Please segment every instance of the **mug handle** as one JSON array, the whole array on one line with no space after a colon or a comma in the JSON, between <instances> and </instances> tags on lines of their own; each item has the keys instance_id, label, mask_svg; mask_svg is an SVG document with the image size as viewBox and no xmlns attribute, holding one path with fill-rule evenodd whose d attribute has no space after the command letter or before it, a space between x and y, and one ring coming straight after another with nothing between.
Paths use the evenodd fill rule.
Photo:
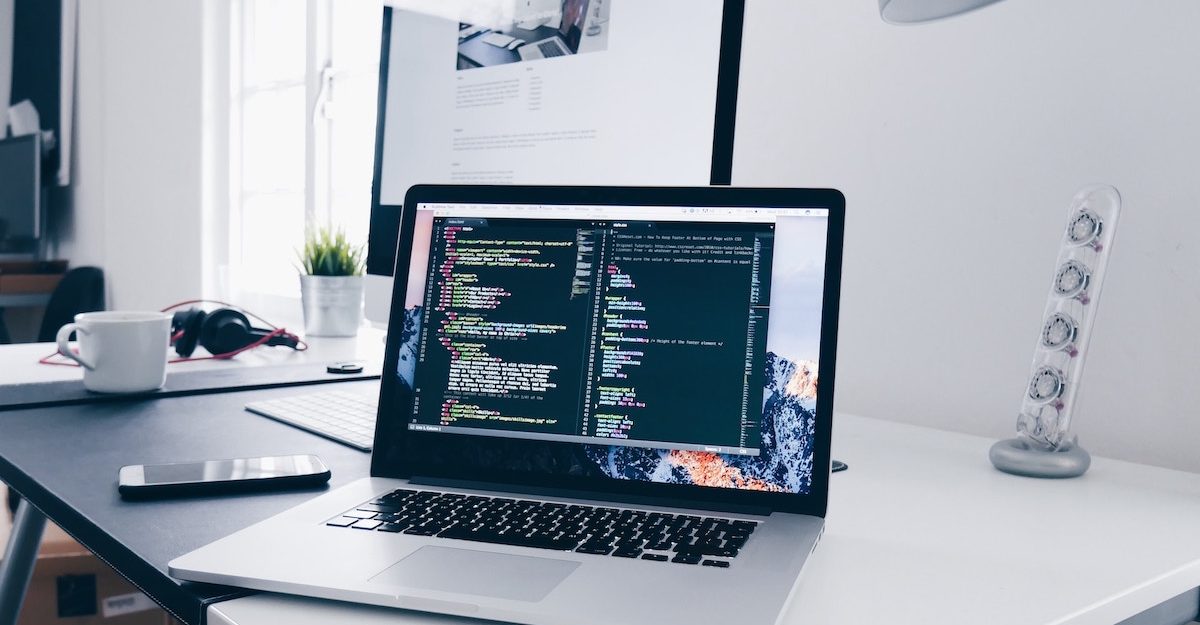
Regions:
<instances>
[{"instance_id":1,"label":"mug handle","mask_svg":"<svg viewBox=\"0 0 1200 625\"><path fill-rule=\"evenodd\" d=\"M68 323L59 330L56 336L57 348L59 354L67 358L76 362L88 370L95 370L94 365L86 360L81 356L69 349L68 340L72 332L78 332L83 334L87 334L86 330L75 323Z\"/></svg>"}]
</instances>

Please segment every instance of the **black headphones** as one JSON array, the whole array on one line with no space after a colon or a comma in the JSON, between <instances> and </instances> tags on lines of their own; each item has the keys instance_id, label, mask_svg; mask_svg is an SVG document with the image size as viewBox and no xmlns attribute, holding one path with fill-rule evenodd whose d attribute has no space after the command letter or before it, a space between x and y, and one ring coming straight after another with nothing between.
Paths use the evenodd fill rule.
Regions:
<instances>
[{"instance_id":1,"label":"black headphones","mask_svg":"<svg viewBox=\"0 0 1200 625\"><path fill-rule=\"evenodd\" d=\"M265 340L265 345L282 346L298 349L299 337L289 333L253 327L246 315L239 311L227 308L222 308L209 312L195 307L173 313L172 332L174 349L179 356L186 358L192 355L198 345L214 355L229 354Z\"/></svg>"}]
</instances>

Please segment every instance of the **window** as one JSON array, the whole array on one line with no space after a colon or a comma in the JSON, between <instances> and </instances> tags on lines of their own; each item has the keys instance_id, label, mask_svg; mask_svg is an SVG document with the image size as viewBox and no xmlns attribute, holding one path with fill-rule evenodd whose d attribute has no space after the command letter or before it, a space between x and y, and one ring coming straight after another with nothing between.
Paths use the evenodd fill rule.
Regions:
<instances>
[{"instance_id":1,"label":"window","mask_svg":"<svg viewBox=\"0 0 1200 625\"><path fill-rule=\"evenodd\" d=\"M276 302L298 298L297 258L306 230L327 225L344 229L351 240L365 245L368 234L382 4L377 0L336 1L332 0L239 0L231 5L229 272L225 291L240 299Z\"/></svg>"}]
</instances>

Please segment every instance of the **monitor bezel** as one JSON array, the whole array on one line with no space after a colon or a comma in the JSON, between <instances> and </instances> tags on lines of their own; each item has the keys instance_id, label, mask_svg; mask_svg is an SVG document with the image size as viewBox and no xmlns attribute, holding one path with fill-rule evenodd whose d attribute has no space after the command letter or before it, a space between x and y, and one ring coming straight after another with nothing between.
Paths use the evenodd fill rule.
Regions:
<instances>
[{"instance_id":1,"label":"monitor bezel","mask_svg":"<svg viewBox=\"0 0 1200 625\"><path fill-rule=\"evenodd\" d=\"M841 273L845 199L840 192L832 189L789 189L714 187L570 187L417 185L407 193L397 253L397 270L394 280L388 337L380 393L371 475L378 477L447 480L559 490L575 493L613 494L685 502L692 507L721 509L733 506L823 516L827 507ZM820 388L817 398L813 480L808 494L769 492L527 472L482 471L452 467L420 466L404 452L408 445L438 445L441 437L457 435L409 431L406 416L400 413L402 403L397 371L407 289L408 268L417 205L424 203L485 203L585 205L812 208L829 210L819 362ZM547 449L559 446L583 446L579 443L546 442Z\"/></svg>"}]
</instances>

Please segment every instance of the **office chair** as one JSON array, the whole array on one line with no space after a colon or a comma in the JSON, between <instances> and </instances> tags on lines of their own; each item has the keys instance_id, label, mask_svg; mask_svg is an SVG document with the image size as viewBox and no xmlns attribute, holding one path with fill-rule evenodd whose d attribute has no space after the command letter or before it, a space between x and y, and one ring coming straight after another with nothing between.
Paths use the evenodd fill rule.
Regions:
<instances>
[{"instance_id":1,"label":"office chair","mask_svg":"<svg viewBox=\"0 0 1200 625\"><path fill-rule=\"evenodd\" d=\"M55 342L57 329L73 321L75 314L105 310L105 295L103 271L96 267L78 267L67 271L53 292L47 305L38 335L38 342Z\"/></svg>"}]
</instances>

